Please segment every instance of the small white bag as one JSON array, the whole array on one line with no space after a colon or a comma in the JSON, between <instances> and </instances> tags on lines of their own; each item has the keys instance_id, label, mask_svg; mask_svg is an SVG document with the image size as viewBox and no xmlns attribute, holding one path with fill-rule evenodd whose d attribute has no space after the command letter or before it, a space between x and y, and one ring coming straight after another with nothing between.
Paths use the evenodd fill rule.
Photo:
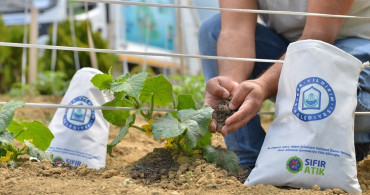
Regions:
<instances>
[{"instance_id":1,"label":"small white bag","mask_svg":"<svg viewBox=\"0 0 370 195\"><path fill-rule=\"evenodd\" d=\"M54 160L62 160L75 166L79 166L85 164L90 168L101 168L105 166L108 136L109 134L109 124L104 118L101 110L70 108L58 108L49 126L50 129L55 137L47 151L52 152L54 156ZM76 72L71 81L68 89L60 104L67 105L94 106L100 106L106 102L110 101L108 97L92 84L90 80L97 74L103 74L99 70L91 68L83 68Z\"/></svg>"},{"instance_id":2,"label":"small white bag","mask_svg":"<svg viewBox=\"0 0 370 195\"><path fill-rule=\"evenodd\" d=\"M276 109L275 118L269 128L255 167L244 184L248 185L267 184L277 186L287 186L299 188L312 188L316 183L323 189L340 188L351 194L360 194L361 190L357 177L354 143L354 114L357 102L357 97L356 93L359 75L362 68L362 63L354 57L332 45L317 40L303 40L290 44L287 51L278 86L278 91L276 99Z\"/></svg>"}]
</instances>

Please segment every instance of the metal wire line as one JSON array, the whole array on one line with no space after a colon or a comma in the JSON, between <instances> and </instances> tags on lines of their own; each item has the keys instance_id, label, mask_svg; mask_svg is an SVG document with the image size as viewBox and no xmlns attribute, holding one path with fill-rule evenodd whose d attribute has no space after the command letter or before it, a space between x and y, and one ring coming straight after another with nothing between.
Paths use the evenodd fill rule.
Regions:
<instances>
[{"instance_id":1,"label":"metal wire line","mask_svg":"<svg viewBox=\"0 0 370 195\"><path fill-rule=\"evenodd\" d=\"M167 4L157 3L135 2L131 1L111 0L76 0L74 1L91 2L101 3L114 4L128 5L149 6L159 7L176 8L198 9L209 10L223 11L236 12L251 13L262 14L266 14L287 15L291 15L312 16L326 17L343 18L347 18L366 19L370 19L370 17L361 16L341 15L330 14L314 13L303 12L287 11L265 10L246 9L224 8L205 7L201 6L189 6L183 5Z\"/></svg>"},{"instance_id":2,"label":"metal wire line","mask_svg":"<svg viewBox=\"0 0 370 195\"><path fill-rule=\"evenodd\" d=\"M31 44L16 43L4 42L0 42L0 46L16 47L25 48L30 48L49 49L73 51L93 52L100 53L108 53L121 54L132 55L147 56L145 55L154 56L163 56L172 57L191 58L210 59L221 60L225 60L248 61L259 62L274 63L282 63L285 61L281 60L262 59L250 58L225 57L219 56L194 55L186 54L165 53L151 52L143 52L133 51L121 50L107 49L85 48L80 47L58 46L47 45Z\"/></svg>"},{"instance_id":3,"label":"metal wire line","mask_svg":"<svg viewBox=\"0 0 370 195\"><path fill-rule=\"evenodd\" d=\"M30 107L49 108L64 108L79 109L83 109L102 110L135 110L135 108L129 107L122 107L102 106L94 106L74 105L56 104L38 103L25 103L25 107ZM178 111L176 109L156 108L155 107L154 111L165 112L174 112ZM272 115L276 113L274 112L260 112L257 114L262 115ZM356 115L370 115L370 112L355 112ZM142 110L146 111L150 109L148 108L142 108ZM0 105L6 104L6 102L0 102Z\"/></svg>"}]
</instances>

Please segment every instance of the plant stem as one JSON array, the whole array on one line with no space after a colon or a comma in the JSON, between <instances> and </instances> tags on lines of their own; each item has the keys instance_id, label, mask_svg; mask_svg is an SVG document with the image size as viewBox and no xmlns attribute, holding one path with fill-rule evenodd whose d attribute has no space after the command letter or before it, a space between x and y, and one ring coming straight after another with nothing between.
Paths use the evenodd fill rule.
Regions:
<instances>
[{"instance_id":1,"label":"plant stem","mask_svg":"<svg viewBox=\"0 0 370 195\"><path fill-rule=\"evenodd\" d=\"M148 114L150 117L151 119L152 117L152 116L154 108L154 94L152 94L150 108L150 110Z\"/></svg>"},{"instance_id":2,"label":"plant stem","mask_svg":"<svg viewBox=\"0 0 370 195\"><path fill-rule=\"evenodd\" d=\"M129 126L137 129L143 132L146 132L146 130L142 128L135 125L133 125Z\"/></svg>"},{"instance_id":3,"label":"plant stem","mask_svg":"<svg viewBox=\"0 0 370 195\"><path fill-rule=\"evenodd\" d=\"M183 137L179 136L177 137L176 137L174 141L177 147L180 149L181 153L182 153L186 156L192 156L192 154L188 153L182 146L180 142L182 138Z\"/></svg>"},{"instance_id":4,"label":"plant stem","mask_svg":"<svg viewBox=\"0 0 370 195\"><path fill-rule=\"evenodd\" d=\"M135 109L139 109L141 106L140 102L135 98L133 98L135 103L133 103ZM151 118L151 116L149 116L146 114L141 110L140 109L140 113L145 119L150 120Z\"/></svg>"},{"instance_id":5,"label":"plant stem","mask_svg":"<svg viewBox=\"0 0 370 195\"><path fill-rule=\"evenodd\" d=\"M135 98L133 97L135 104L134 102L134 107L137 109L141 107L141 105L139 101Z\"/></svg>"},{"instance_id":6,"label":"plant stem","mask_svg":"<svg viewBox=\"0 0 370 195\"><path fill-rule=\"evenodd\" d=\"M130 105L136 108L135 104L134 103L130 101L125 98L122 98L122 101L129 103Z\"/></svg>"},{"instance_id":7,"label":"plant stem","mask_svg":"<svg viewBox=\"0 0 370 195\"><path fill-rule=\"evenodd\" d=\"M176 99L174 93L172 93L172 97L173 101L172 104L173 102L173 107L176 108L177 108L176 103Z\"/></svg>"},{"instance_id":8,"label":"plant stem","mask_svg":"<svg viewBox=\"0 0 370 195\"><path fill-rule=\"evenodd\" d=\"M146 114L141 110L140 113L143 117L149 121L151 118L151 117Z\"/></svg>"}]
</instances>

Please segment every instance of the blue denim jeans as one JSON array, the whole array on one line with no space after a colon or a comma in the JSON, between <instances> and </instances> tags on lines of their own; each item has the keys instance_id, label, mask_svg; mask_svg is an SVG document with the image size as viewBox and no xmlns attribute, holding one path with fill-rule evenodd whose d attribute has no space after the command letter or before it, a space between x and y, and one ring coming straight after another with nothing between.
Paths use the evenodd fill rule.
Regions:
<instances>
[{"instance_id":1,"label":"blue denim jeans","mask_svg":"<svg viewBox=\"0 0 370 195\"><path fill-rule=\"evenodd\" d=\"M236 153L240 160L240 167L254 166L256 160L265 137L265 132L260 123L260 117L257 115L247 124L239 129L234 133L225 136L225 142L228 148ZM277 59L285 53L290 41L289 41L264 25L257 24L255 41L256 51L256 58L261 59ZM217 41L220 31L220 24L221 19L219 13L203 22L199 30L198 38L200 54L202 55L217 56ZM334 45L356 57L363 62L370 61L370 40L355 38L345 38L347 39L337 40ZM355 111L370 111L370 68L363 70L360 75L358 87L358 105ZM355 143L361 143L370 142L370 116L355 116ZM202 59L202 70L206 81L218 75L217 60L208 60ZM256 62L251 77L256 78L266 70L266 69L273 64L265 63Z\"/></svg>"}]
</instances>

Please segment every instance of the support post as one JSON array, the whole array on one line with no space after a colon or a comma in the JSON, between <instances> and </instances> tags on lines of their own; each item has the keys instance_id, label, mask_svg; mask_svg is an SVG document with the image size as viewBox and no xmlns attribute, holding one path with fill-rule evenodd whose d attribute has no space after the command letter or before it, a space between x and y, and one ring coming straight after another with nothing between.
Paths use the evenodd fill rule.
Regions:
<instances>
[{"instance_id":1,"label":"support post","mask_svg":"<svg viewBox=\"0 0 370 195\"><path fill-rule=\"evenodd\" d=\"M30 84L37 80L37 70L38 56L38 52L37 48L30 48L29 51L29 76L28 83ZM30 33L30 44L37 44L38 34L39 36L38 21L38 9L32 5L31 8L31 14Z\"/></svg>"}]
</instances>

